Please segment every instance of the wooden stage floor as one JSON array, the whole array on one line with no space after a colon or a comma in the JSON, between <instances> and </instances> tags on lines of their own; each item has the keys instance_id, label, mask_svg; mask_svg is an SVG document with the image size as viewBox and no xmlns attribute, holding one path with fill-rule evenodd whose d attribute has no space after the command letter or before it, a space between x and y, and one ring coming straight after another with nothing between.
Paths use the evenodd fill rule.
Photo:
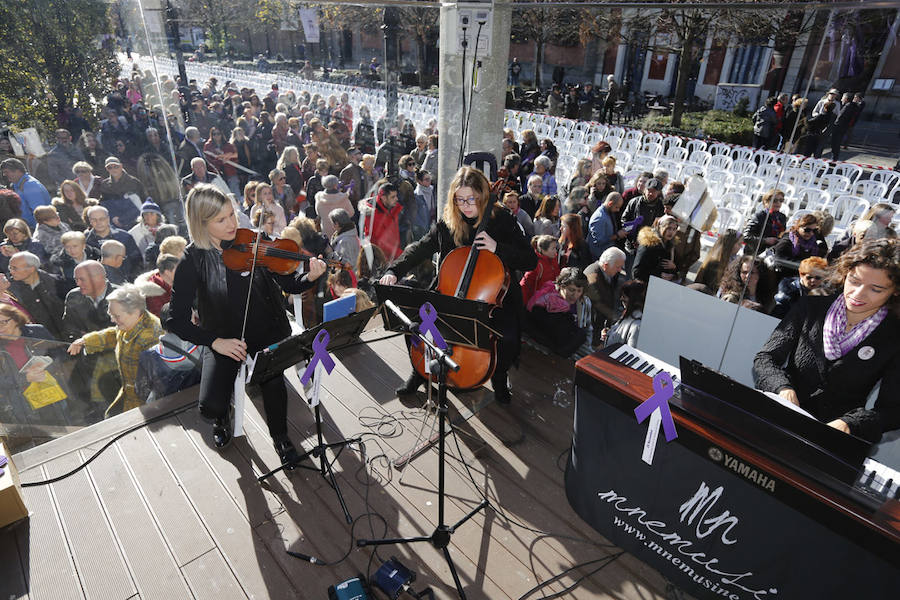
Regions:
<instances>
[{"instance_id":1,"label":"wooden stage floor","mask_svg":"<svg viewBox=\"0 0 900 600\"><path fill-rule=\"evenodd\" d=\"M81 471L56 483L24 489L31 519L0 531L0 598L65 600L70 598L129 599L327 598L327 586L372 571L393 554L418 574L416 591L430 584L439 598L456 598L452 578L441 552L427 543L371 549L351 547L351 527L345 521L334 491L316 471L299 469L258 484L255 477L278 464L258 403L248 405L245 435L220 454L209 442L209 426L197 417L195 388L16 455L22 481L35 482L58 476L82 464L115 435L135 425L146 424L118 440ZM525 346L520 368L512 371L513 403L509 408L496 405L487 389L451 397L451 416L460 422L475 407L478 413L459 425L457 438L448 437L446 521L454 523L488 495L490 506L454 532L450 549L469 599L517 600L535 586L569 569L565 575L528 598L547 596L581 580L580 584L560 598L665 599L665 582L657 572L626 554L594 573L602 557L618 552L571 510L563 488L565 454L570 444L573 418L572 362L546 356ZM341 350L337 368L325 379L322 404L327 440L363 435L366 456L348 448L337 459L338 481L355 522L353 537L430 535L437 521L437 450L429 450L398 471L390 463L414 446L425 414L423 392L417 402L401 403L392 391L405 378L409 367L402 338L397 337ZM314 440L314 414L300 398L292 395L289 412L292 439L308 449ZM346 561L333 566L315 566L285 554L288 549L333 562L349 551ZM381 338L384 330L366 332L363 339Z\"/></svg>"}]
</instances>

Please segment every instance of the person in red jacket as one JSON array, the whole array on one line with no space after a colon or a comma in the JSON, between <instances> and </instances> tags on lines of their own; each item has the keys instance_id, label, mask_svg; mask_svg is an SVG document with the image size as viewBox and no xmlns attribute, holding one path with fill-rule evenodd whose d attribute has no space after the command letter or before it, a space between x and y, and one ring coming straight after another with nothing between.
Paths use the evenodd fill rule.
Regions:
<instances>
[{"instance_id":1,"label":"person in red jacket","mask_svg":"<svg viewBox=\"0 0 900 600\"><path fill-rule=\"evenodd\" d=\"M377 195L373 213L370 204L365 215L365 233L370 236L371 242L383 251L388 262L399 256L403 249L400 242L399 220L402 207L398 202L398 191L396 186L390 183L385 183L380 187Z\"/></svg>"},{"instance_id":2,"label":"person in red jacket","mask_svg":"<svg viewBox=\"0 0 900 600\"><path fill-rule=\"evenodd\" d=\"M531 245L537 257L537 264L535 268L524 273L520 283L522 289L523 301L527 305L531 298L545 283L554 281L560 272L558 257L559 244L557 239L549 235L535 235L531 241Z\"/></svg>"}]
</instances>

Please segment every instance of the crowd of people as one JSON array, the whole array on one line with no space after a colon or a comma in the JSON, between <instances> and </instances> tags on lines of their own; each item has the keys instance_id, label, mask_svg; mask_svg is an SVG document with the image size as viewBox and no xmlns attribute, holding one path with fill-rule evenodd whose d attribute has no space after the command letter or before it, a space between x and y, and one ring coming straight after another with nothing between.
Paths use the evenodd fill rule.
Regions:
<instances>
[{"instance_id":1,"label":"crowd of people","mask_svg":"<svg viewBox=\"0 0 900 600\"><path fill-rule=\"evenodd\" d=\"M286 287L277 304L307 327L321 321L323 303L342 296L355 295L359 309L372 304L375 281L428 287L434 278L434 264L425 257L475 239L471 225L483 217L495 222L491 237L475 241L500 255L516 284L515 300L503 301L523 333L541 347L563 356L578 356L617 341L636 344L649 278L660 277L781 318L803 296L831 293L826 277L830 264L867 240L897 237L890 227L895 207L878 203L830 248L825 240L834 221L826 212L807 214L787 228L782 190L770 189L743 231L723 231L701 261L701 234L673 211L686 187L663 171L645 172L627 189L609 144L599 141L565 181L555 178L560 150L531 131L504 131L502 165L492 182L471 169L458 173L442 213L436 191L438 135L434 122L419 133L409 118L373 117L366 106L350 106L349 98L279 90L276 83L264 94L217 80L184 82L135 70L130 79L118 81L96 126L74 110L61 115L55 145L43 158L16 156L0 136L4 188L0 193L5 239L0 248L0 312L8 316L1 345L9 367L3 374L19 381L1 392L15 397L1 408L23 421L29 410L74 423L135 406L197 380L168 366L173 354L190 356L188 372L197 373L204 354L222 354L190 328L189 303L181 302L172 332L165 330L174 281L194 229L184 203L193 190L215 189L227 199L240 226L260 228L268 237L293 239L304 254L341 261L350 268ZM504 376L519 348L506 348L493 385L500 401L510 400ZM34 355L60 358L60 347L76 357L77 366L63 377L59 361L32 361ZM52 380L58 389L39 397L30 384ZM223 408L217 404L208 415L221 421ZM421 381L412 378L401 391L414 390ZM24 338L48 341L22 345Z\"/></svg>"}]
</instances>

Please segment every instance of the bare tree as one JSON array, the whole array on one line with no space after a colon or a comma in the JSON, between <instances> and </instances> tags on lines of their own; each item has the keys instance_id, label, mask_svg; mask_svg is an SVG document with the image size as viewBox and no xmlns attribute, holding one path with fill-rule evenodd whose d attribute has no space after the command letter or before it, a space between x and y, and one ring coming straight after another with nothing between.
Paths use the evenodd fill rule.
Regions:
<instances>
[{"instance_id":1,"label":"bare tree","mask_svg":"<svg viewBox=\"0 0 900 600\"><path fill-rule=\"evenodd\" d=\"M541 2L545 6L537 7L517 7L513 4L511 39L515 42L524 42L533 41L535 45L534 76L534 87L541 88L543 80L543 66L545 59L545 51L547 44L552 43L569 46L577 44L580 40L580 11L574 9L553 7L554 2L550 0L518 0L522 2Z\"/></svg>"}]
</instances>

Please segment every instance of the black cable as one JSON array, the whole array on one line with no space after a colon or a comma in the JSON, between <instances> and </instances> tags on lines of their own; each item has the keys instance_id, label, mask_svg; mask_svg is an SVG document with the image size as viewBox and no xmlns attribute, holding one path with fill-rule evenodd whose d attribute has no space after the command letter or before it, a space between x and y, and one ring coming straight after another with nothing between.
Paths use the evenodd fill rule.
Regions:
<instances>
[{"instance_id":1,"label":"black cable","mask_svg":"<svg viewBox=\"0 0 900 600\"><path fill-rule=\"evenodd\" d=\"M187 411L194 408L198 402L194 401L183 407L171 410L156 416L130 428L118 434L109 440L89 458L78 466L67 472L58 476L45 480L32 482L22 483L21 487L36 487L55 483L73 475L86 467L113 444L123 437L135 431L153 423Z\"/></svg>"},{"instance_id":2,"label":"black cable","mask_svg":"<svg viewBox=\"0 0 900 600\"><path fill-rule=\"evenodd\" d=\"M468 111L465 118L462 140L461 152L462 156L461 163L465 156L463 149L468 141L469 124L474 103L474 93L477 77L477 68L478 44L480 37L481 31L485 23L480 21L476 35L472 64L469 91ZM463 74L465 66L465 58L463 58Z\"/></svg>"},{"instance_id":3,"label":"black cable","mask_svg":"<svg viewBox=\"0 0 900 600\"><path fill-rule=\"evenodd\" d=\"M465 64L468 41L466 36L467 30L467 26L462 26L463 38L461 42L462 48L462 65L463 69L462 78L462 94L461 119L460 123L461 127L460 145L457 168L461 167L464 153L465 139L466 102L465 77Z\"/></svg>"},{"instance_id":4,"label":"black cable","mask_svg":"<svg viewBox=\"0 0 900 600\"><path fill-rule=\"evenodd\" d=\"M615 554L608 555L599 559L584 562L573 566L559 573L550 579L537 585L518 598L518 600L525 600L534 593L557 581L572 571L595 563L602 562L600 566L578 578L571 584L562 590L548 596L542 596L543 599L548 600L560 597L568 593L579 585L582 581L607 567L620 557L625 554L625 551L621 551Z\"/></svg>"}]
</instances>

